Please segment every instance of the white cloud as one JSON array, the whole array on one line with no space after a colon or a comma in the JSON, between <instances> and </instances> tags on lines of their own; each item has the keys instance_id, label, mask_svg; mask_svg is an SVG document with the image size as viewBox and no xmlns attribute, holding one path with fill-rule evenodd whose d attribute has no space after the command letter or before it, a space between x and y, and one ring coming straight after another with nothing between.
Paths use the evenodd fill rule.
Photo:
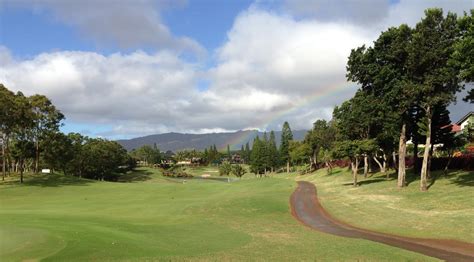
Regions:
<instances>
[{"instance_id":1,"label":"white cloud","mask_svg":"<svg viewBox=\"0 0 474 262\"><path fill-rule=\"evenodd\" d=\"M211 83L208 93L217 94L221 97L229 97L228 107L238 110L254 110L260 114L262 110L268 114L261 114L262 120L256 124L265 127L274 128L286 118L291 118L295 128L309 128L316 118L328 118L326 111L354 93L354 89L347 85L345 78L345 67L350 49L370 42L374 35L362 29L350 25L333 23L325 23L312 20L298 21L289 16L281 15L259 9L252 8L238 16L232 28L228 33L228 40L216 53L218 65L209 72ZM306 115L307 111L314 113L309 119L300 119L299 115ZM325 100L308 101L318 96L325 96ZM330 96L334 92L344 89L336 96Z\"/></svg>"},{"instance_id":2,"label":"white cloud","mask_svg":"<svg viewBox=\"0 0 474 262\"><path fill-rule=\"evenodd\" d=\"M201 133L211 131L225 131L254 128L263 129L280 129L283 121L289 121L293 129L309 128L317 118L330 118L333 107L352 96L355 90L355 85L345 80L345 67L350 50L363 44L370 44L378 35L382 29L405 22L414 23L422 16L422 11L428 4L416 1L402 1L381 11L383 18L374 14L365 21L360 21L355 18L343 19L345 12L339 14L334 8L332 17L307 16L303 18L286 13L266 10L256 5L241 13L227 33L227 39L215 53L215 66L204 70L202 65L188 62L180 57L180 52L165 48L155 53L147 53L142 51L104 55L93 52L49 52L24 60L15 60L7 49L0 46L0 80L13 90L21 90L28 94L40 93L49 96L72 122L110 126L110 130L96 134L110 137L133 136L174 131ZM200 79L210 83L207 89L199 91L198 85ZM452 9L458 12L466 7L461 0ZM370 13L370 5L360 5L368 10L359 12ZM121 35L120 28L114 28ZM167 35L176 41L180 39ZM370 26L366 26L367 21L371 21ZM446 7L452 6L445 2Z\"/></svg>"},{"instance_id":3,"label":"white cloud","mask_svg":"<svg viewBox=\"0 0 474 262\"><path fill-rule=\"evenodd\" d=\"M164 9L176 6L181 6L185 4L185 0L180 1L156 0L119 1L101 0L83 0L79 1L61 0L21 0L17 1L3 0L4 4L8 4L9 6L33 9L37 13L52 13L54 18L60 22L75 27L81 32L84 37L89 38L101 45L111 45L123 48L142 48L146 47L154 49L169 49L181 51L189 51L199 56L205 55L205 50L199 43L192 39L184 36L174 36L163 22L160 13Z\"/></svg>"}]
</instances>

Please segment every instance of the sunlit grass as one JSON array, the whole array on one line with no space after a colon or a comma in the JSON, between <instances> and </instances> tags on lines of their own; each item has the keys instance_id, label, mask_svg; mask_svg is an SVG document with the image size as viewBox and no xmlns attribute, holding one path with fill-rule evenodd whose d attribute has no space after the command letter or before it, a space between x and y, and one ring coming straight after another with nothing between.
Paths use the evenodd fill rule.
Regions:
<instances>
[{"instance_id":1,"label":"sunlit grass","mask_svg":"<svg viewBox=\"0 0 474 262\"><path fill-rule=\"evenodd\" d=\"M455 239L474 243L474 172L454 171L445 176L440 172L433 172L432 176L436 178L427 192L420 192L418 174L413 174L411 169L407 175L408 187L401 189L396 188L396 174L392 171L391 178L387 180L383 174L378 173L366 179L360 176L360 186L353 188L351 173L346 169L336 169L331 175L327 175L325 170L321 170L311 175L297 177L298 179L307 180L316 184L320 199L323 205L332 215L341 220L361 227L394 234L417 237Z\"/></svg>"},{"instance_id":2,"label":"sunlit grass","mask_svg":"<svg viewBox=\"0 0 474 262\"><path fill-rule=\"evenodd\" d=\"M266 178L249 178L231 183L195 181L191 179L186 183L176 183L163 178L158 170L141 168L135 173L141 179L134 179L134 174L130 174L127 180L121 183L101 182L55 175L51 176L27 177L24 186L14 182L0 184L0 261L42 260L57 261L164 260L204 260L208 261L237 260L297 261L302 260L363 260L382 261L431 260L432 258L395 248L363 240L349 239L323 234L303 226L292 217L289 210L289 197L296 185L293 175L281 174Z\"/></svg>"}]
</instances>

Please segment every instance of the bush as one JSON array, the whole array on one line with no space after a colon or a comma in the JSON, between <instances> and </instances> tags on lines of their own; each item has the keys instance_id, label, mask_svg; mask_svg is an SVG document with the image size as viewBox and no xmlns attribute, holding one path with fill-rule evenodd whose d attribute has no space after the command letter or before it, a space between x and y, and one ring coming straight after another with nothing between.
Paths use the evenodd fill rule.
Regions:
<instances>
[{"instance_id":1,"label":"bush","mask_svg":"<svg viewBox=\"0 0 474 262\"><path fill-rule=\"evenodd\" d=\"M230 163L226 161L227 162L223 162L219 167L219 175L222 176L228 176L232 171L232 167Z\"/></svg>"}]
</instances>

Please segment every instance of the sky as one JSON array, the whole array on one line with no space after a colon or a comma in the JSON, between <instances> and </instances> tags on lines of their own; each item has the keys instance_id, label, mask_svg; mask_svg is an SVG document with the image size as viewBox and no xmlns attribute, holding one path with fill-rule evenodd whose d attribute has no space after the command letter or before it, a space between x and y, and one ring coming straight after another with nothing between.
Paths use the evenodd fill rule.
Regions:
<instances>
[{"instance_id":1,"label":"sky","mask_svg":"<svg viewBox=\"0 0 474 262\"><path fill-rule=\"evenodd\" d=\"M48 96L66 116L63 132L78 132L88 136L115 139L170 132L201 133L252 129L267 130L280 130L284 121L288 121L294 130L309 129L316 119L330 119L334 107L353 96L358 85L347 81L345 67L351 49L364 45L371 45L380 32L403 23L413 26L421 19L426 8L437 7L460 14L474 7L474 0L401 0L397 1L371 0L258 0L254 1L236 0L0 0L0 82L13 91L21 91L27 95L39 93ZM452 121L456 121L473 108L459 98L457 104L450 107Z\"/></svg>"}]
</instances>

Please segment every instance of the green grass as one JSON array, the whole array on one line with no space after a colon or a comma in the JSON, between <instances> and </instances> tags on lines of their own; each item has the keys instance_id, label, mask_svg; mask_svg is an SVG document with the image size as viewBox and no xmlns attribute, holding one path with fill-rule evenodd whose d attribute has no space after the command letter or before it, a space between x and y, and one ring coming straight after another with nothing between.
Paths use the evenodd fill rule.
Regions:
<instances>
[{"instance_id":1,"label":"green grass","mask_svg":"<svg viewBox=\"0 0 474 262\"><path fill-rule=\"evenodd\" d=\"M415 237L454 239L474 243L474 172L452 172L445 176L440 172L433 172L433 177L438 177L427 192L420 192L418 174L413 174L410 170L407 176L409 186L400 190L396 186L397 181L394 173L388 181L380 172L366 179L360 176L360 186L355 188L352 185L352 177L347 169L336 169L332 175L327 175L325 170L321 170L311 175L297 178L310 181L317 185L319 197L323 205L335 218L360 227L393 234Z\"/></svg>"},{"instance_id":2,"label":"green grass","mask_svg":"<svg viewBox=\"0 0 474 262\"><path fill-rule=\"evenodd\" d=\"M317 232L302 225L290 215L288 200L295 187L294 175L276 175L271 178L250 178L231 183L194 181L190 180L185 184L173 182L163 178L156 170L142 168L138 172L128 175L127 183L99 182L55 175L27 177L25 185L10 181L0 185L0 261L42 260L47 261L117 261L196 260L200 261L257 260L277 261L314 260L332 261L336 260L369 261L429 261L434 259L415 253L363 240L342 238Z\"/></svg>"}]
</instances>

